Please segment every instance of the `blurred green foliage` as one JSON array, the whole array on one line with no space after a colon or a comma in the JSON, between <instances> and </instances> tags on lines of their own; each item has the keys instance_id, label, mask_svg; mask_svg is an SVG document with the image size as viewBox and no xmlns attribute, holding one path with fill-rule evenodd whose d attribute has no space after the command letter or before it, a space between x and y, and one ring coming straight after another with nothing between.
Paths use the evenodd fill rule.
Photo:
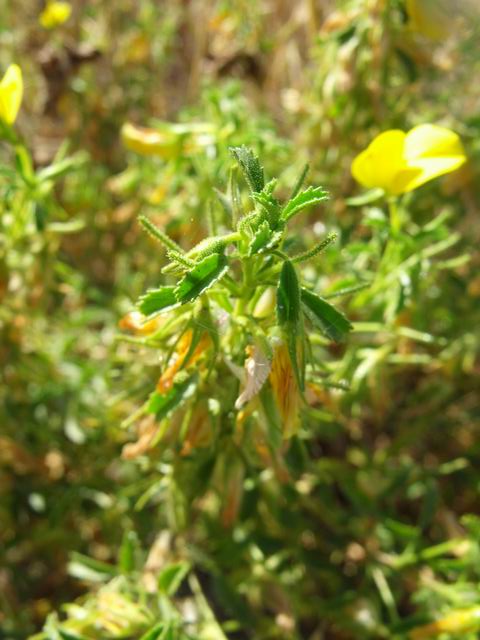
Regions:
<instances>
[{"instance_id":1,"label":"blurred green foliage","mask_svg":"<svg viewBox=\"0 0 480 640\"><path fill-rule=\"evenodd\" d=\"M0 638L83 639L286 639L430 638L474 640L480 629L479 426L480 277L479 272L480 97L474 80L480 69L480 18L475 2L385 0L285 0L71 1L72 16L48 31L38 23L44 2L0 0L0 76L13 61L24 70L24 98L17 122L0 143ZM159 423L140 412L172 362L184 326L174 322L157 335L131 314L142 293L180 279L162 272L170 257L137 223L141 214L187 252L213 231L227 232L227 209L239 203L248 210L253 204L228 147L250 146L262 161L267 178L279 177L276 194L284 202L307 162L311 166L307 184L323 185L331 197L292 220L283 250L291 256L308 251L333 231L338 239L307 264L297 265L304 285L345 311L354 328L340 344L308 324L307 392L297 435L277 444L276 455L251 434L255 413L240 418L235 406L250 333L240 321L242 337L230 352L213 355L209 392ZM380 132L393 128L408 129L423 122L437 122L458 132L469 160L463 168L398 199L403 233L392 237L387 201L362 191L350 175L351 160ZM155 137L158 148L138 153L124 135L126 122ZM173 312L183 322L197 317L195 304ZM226 327L211 320L224 344ZM215 287L207 293L219 307L222 302ZM199 355L198 369L205 376L205 356ZM251 321L255 313L247 306L240 310Z\"/></svg>"}]
</instances>

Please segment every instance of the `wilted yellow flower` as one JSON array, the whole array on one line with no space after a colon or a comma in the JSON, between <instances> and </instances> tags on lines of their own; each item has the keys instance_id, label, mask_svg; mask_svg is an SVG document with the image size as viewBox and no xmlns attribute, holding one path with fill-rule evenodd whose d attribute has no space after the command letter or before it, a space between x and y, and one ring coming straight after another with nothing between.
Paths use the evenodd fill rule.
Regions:
<instances>
[{"instance_id":1,"label":"wilted yellow flower","mask_svg":"<svg viewBox=\"0 0 480 640\"><path fill-rule=\"evenodd\" d=\"M22 71L18 65L12 63L8 68L3 78L0 83L0 119L10 125L14 123L16 119L21 103L23 95L23 82Z\"/></svg>"},{"instance_id":2,"label":"wilted yellow flower","mask_svg":"<svg viewBox=\"0 0 480 640\"><path fill-rule=\"evenodd\" d=\"M449 30L452 20L450 3L446 3L438 0L407 0L406 5L409 18L409 24L412 29L422 35L433 40L442 40L448 36Z\"/></svg>"},{"instance_id":3,"label":"wilted yellow flower","mask_svg":"<svg viewBox=\"0 0 480 640\"><path fill-rule=\"evenodd\" d=\"M141 155L150 156L157 156L167 160L178 156L180 145L177 137L151 128L139 127L130 123L126 123L122 126L121 133L122 141L127 148Z\"/></svg>"},{"instance_id":4,"label":"wilted yellow flower","mask_svg":"<svg viewBox=\"0 0 480 640\"><path fill-rule=\"evenodd\" d=\"M209 123L171 123L165 122L161 124L159 129L140 127L128 122L122 126L121 133L122 141L128 149L145 156L156 156L167 160L182 156L188 156L198 152L216 141L218 133L213 125Z\"/></svg>"},{"instance_id":5,"label":"wilted yellow flower","mask_svg":"<svg viewBox=\"0 0 480 640\"><path fill-rule=\"evenodd\" d=\"M193 332L190 328L182 336L179 341L176 349L167 367L160 377L156 388L159 393L167 393L171 388L173 384L175 376L182 367L192 366L201 356L211 344L211 340L207 332L204 332L187 361L185 361L191 347L193 336Z\"/></svg>"},{"instance_id":6,"label":"wilted yellow flower","mask_svg":"<svg viewBox=\"0 0 480 640\"><path fill-rule=\"evenodd\" d=\"M269 378L275 399L283 424L283 437L288 438L297 432L300 422L299 417L300 403L301 399L290 358L286 344L282 342L275 350L272 362L272 366Z\"/></svg>"},{"instance_id":7,"label":"wilted yellow flower","mask_svg":"<svg viewBox=\"0 0 480 640\"><path fill-rule=\"evenodd\" d=\"M352 164L352 176L364 186L370 188L381 188L389 195L396 195L408 192L439 176L457 170L466 160L465 152L457 134L446 128L430 124L424 124L416 127L407 133L400 130L390 130L382 133L375 138L368 147L355 158Z\"/></svg>"},{"instance_id":8,"label":"wilted yellow flower","mask_svg":"<svg viewBox=\"0 0 480 640\"><path fill-rule=\"evenodd\" d=\"M257 346L247 345L246 352L248 356L244 363L245 375L245 383L242 391L235 403L235 408L239 410L259 393L262 387L269 375L271 367L270 361L267 355Z\"/></svg>"},{"instance_id":9,"label":"wilted yellow flower","mask_svg":"<svg viewBox=\"0 0 480 640\"><path fill-rule=\"evenodd\" d=\"M144 315L137 311L131 311L121 318L118 324L120 329L128 330L138 335L149 335L156 332L164 321L159 317L148 320Z\"/></svg>"},{"instance_id":10,"label":"wilted yellow flower","mask_svg":"<svg viewBox=\"0 0 480 640\"><path fill-rule=\"evenodd\" d=\"M243 463L238 457L229 456L224 461L224 476L222 479L222 502L221 519L223 526L229 528L233 526L236 522L241 505L244 489L244 481L245 469Z\"/></svg>"},{"instance_id":11,"label":"wilted yellow flower","mask_svg":"<svg viewBox=\"0 0 480 640\"><path fill-rule=\"evenodd\" d=\"M154 416L150 415L144 417L137 426L137 441L128 443L122 448L122 458L128 460L134 459L148 452L154 442L160 427L156 422Z\"/></svg>"},{"instance_id":12,"label":"wilted yellow flower","mask_svg":"<svg viewBox=\"0 0 480 640\"><path fill-rule=\"evenodd\" d=\"M68 2L53 0L48 0L46 5L39 17L40 25L46 29L52 29L65 23L69 18L72 11L72 7Z\"/></svg>"},{"instance_id":13,"label":"wilted yellow flower","mask_svg":"<svg viewBox=\"0 0 480 640\"><path fill-rule=\"evenodd\" d=\"M198 448L207 447L211 442L213 434L211 422L208 410L208 406L205 401L196 406L195 410L192 414L185 434L183 440L183 445L180 454L184 456L190 455L192 451Z\"/></svg>"}]
</instances>

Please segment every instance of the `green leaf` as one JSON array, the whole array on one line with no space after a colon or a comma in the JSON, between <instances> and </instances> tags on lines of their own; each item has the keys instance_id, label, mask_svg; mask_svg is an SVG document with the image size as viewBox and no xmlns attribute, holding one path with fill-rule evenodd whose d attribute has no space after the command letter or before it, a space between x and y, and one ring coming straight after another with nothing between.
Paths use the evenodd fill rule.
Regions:
<instances>
[{"instance_id":1,"label":"green leaf","mask_svg":"<svg viewBox=\"0 0 480 640\"><path fill-rule=\"evenodd\" d=\"M274 397L271 389L268 385L264 385L260 391L259 396L267 427L266 431L267 439L269 445L273 451L278 451L282 443L282 423Z\"/></svg>"},{"instance_id":2,"label":"green leaf","mask_svg":"<svg viewBox=\"0 0 480 640\"><path fill-rule=\"evenodd\" d=\"M160 228L155 225L144 215L140 215L138 218L139 223L140 223L151 237L160 242L168 249L175 251L179 253L183 253L182 248L175 242L164 232Z\"/></svg>"},{"instance_id":3,"label":"green leaf","mask_svg":"<svg viewBox=\"0 0 480 640\"><path fill-rule=\"evenodd\" d=\"M44 203L40 202L33 202L33 214L35 222L36 227L38 231L43 231L46 226L46 221L48 217L48 210Z\"/></svg>"},{"instance_id":4,"label":"green leaf","mask_svg":"<svg viewBox=\"0 0 480 640\"><path fill-rule=\"evenodd\" d=\"M25 183L29 186L34 186L36 178L34 172L31 158L26 148L20 145L15 147L15 162L18 172Z\"/></svg>"},{"instance_id":5,"label":"green leaf","mask_svg":"<svg viewBox=\"0 0 480 640\"><path fill-rule=\"evenodd\" d=\"M58 631L62 640L88 640L88 638L73 631L62 628L59 628Z\"/></svg>"},{"instance_id":6,"label":"green leaf","mask_svg":"<svg viewBox=\"0 0 480 640\"><path fill-rule=\"evenodd\" d=\"M69 575L81 580L93 582L105 582L118 573L117 567L94 559L84 555L74 552L71 560L68 564L68 571Z\"/></svg>"},{"instance_id":7,"label":"green leaf","mask_svg":"<svg viewBox=\"0 0 480 640\"><path fill-rule=\"evenodd\" d=\"M164 632L166 623L165 622L161 622L156 624L151 628L147 632L141 636L140 640L160 640Z\"/></svg>"},{"instance_id":8,"label":"green leaf","mask_svg":"<svg viewBox=\"0 0 480 640\"><path fill-rule=\"evenodd\" d=\"M137 305L140 312L147 316L167 311L175 307L178 303L175 293L175 286L164 286L157 289L149 289L144 295L140 297Z\"/></svg>"},{"instance_id":9,"label":"green leaf","mask_svg":"<svg viewBox=\"0 0 480 640\"><path fill-rule=\"evenodd\" d=\"M159 622L152 627L145 634L141 636L140 640L182 640L188 636L178 635L177 625L173 622Z\"/></svg>"},{"instance_id":10,"label":"green leaf","mask_svg":"<svg viewBox=\"0 0 480 640\"><path fill-rule=\"evenodd\" d=\"M301 294L301 299L308 318L316 326L330 339L337 342L341 341L349 331L353 328L349 320L332 305L322 298L302 287Z\"/></svg>"},{"instance_id":11,"label":"green leaf","mask_svg":"<svg viewBox=\"0 0 480 640\"><path fill-rule=\"evenodd\" d=\"M190 569L190 565L185 562L179 562L168 566L162 570L158 578L158 585L160 590L170 596L174 595Z\"/></svg>"},{"instance_id":12,"label":"green leaf","mask_svg":"<svg viewBox=\"0 0 480 640\"><path fill-rule=\"evenodd\" d=\"M282 237L283 231L273 231L267 221L263 221L259 226L249 244L248 251L248 255L250 256L264 252L270 249L274 246L279 243Z\"/></svg>"},{"instance_id":13,"label":"green leaf","mask_svg":"<svg viewBox=\"0 0 480 640\"><path fill-rule=\"evenodd\" d=\"M248 255L251 256L256 254L267 245L272 235L272 231L269 224L265 220L258 228L252 239L249 244Z\"/></svg>"},{"instance_id":14,"label":"green leaf","mask_svg":"<svg viewBox=\"0 0 480 640\"><path fill-rule=\"evenodd\" d=\"M228 269L228 259L222 254L214 253L204 258L199 262L188 272L184 276L175 289L175 295L177 300L182 304L192 301L208 289L220 279L225 274Z\"/></svg>"},{"instance_id":15,"label":"green leaf","mask_svg":"<svg viewBox=\"0 0 480 640\"><path fill-rule=\"evenodd\" d=\"M301 390L304 390L303 323L301 313L301 306L300 289L296 272L294 266L290 261L286 260L283 264L277 289L277 319L280 326L284 331L288 346L289 355L298 385ZM301 361L303 363L299 366L298 349L300 345L302 353Z\"/></svg>"},{"instance_id":16,"label":"green leaf","mask_svg":"<svg viewBox=\"0 0 480 640\"><path fill-rule=\"evenodd\" d=\"M375 188L367 191L357 196L346 199L346 204L350 206L362 206L376 201L383 197L385 194L384 190L380 188Z\"/></svg>"},{"instance_id":17,"label":"green leaf","mask_svg":"<svg viewBox=\"0 0 480 640\"><path fill-rule=\"evenodd\" d=\"M135 566L135 554L139 547L139 542L138 537L135 531L129 529L123 536L122 542L119 553L119 559L118 564L121 571L125 573L128 573L134 570Z\"/></svg>"},{"instance_id":18,"label":"green leaf","mask_svg":"<svg viewBox=\"0 0 480 640\"><path fill-rule=\"evenodd\" d=\"M50 180L54 180L63 176L73 171L77 170L88 161L88 154L83 152L78 152L76 155L60 160L49 166L37 172L37 178L39 182Z\"/></svg>"},{"instance_id":19,"label":"green leaf","mask_svg":"<svg viewBox=\"0 0 480 640\"><path fill-rule=\"evenodd\" d=\"M197 346L199 340L206 330L212 341L216 353L220 347L219 334L218 329L213 318L208 308L202 308L198 314L193 320L193 334L191 344L189 350L184 359L184 362L188 362L188 360L191 356L194 349L193 345Z\"/></svg>"},{"instance_id":20,"label":"green leaf","mask_svg":"<svg viewBox=\"0 0 480 640\"><path fill-rule=\"evenodd\" d=\"M240 166L250 188L253 193L261 192L265 184L263 168L260 163L258 157L254 154L252 150L244 146L240 147L231 147L230 150L232 154Z\"/></svg>"},{"instance_id":21,"label":"green leaf","mask_svg":"<svg viewBox=\"0 0 480 640\"><path fill-rule=\"evenodd\" d=\"M232 236L233 234L228 234L223 236L213 236L203 239L186 254L188 258L198 261L214 253L220 253L224 251L225 247L233 241Z\"/></svg>"},{"instance_id":22,"label":"green leaf","mask_svg":"<svg viewBox=\"0 0 480 640\"><path fill-rule=\"evenodd\" d=\"M304 209L308 207L316 205L328 199L328 193L321 187L309 187L298 194L290 200L284 208L281 214L281 221L287 221L292 217Z\"/></svg>"},{"instance_id":23,"label":"green leaf","mask_svg":"<svg viewBox=\"0 0 480 640\"><path fill-rule=\"evenodd\" d=\"M195 389L197 380L197 375L195 374L174 384L170 390L166 393L161 393L154 391L150 396L146 409L147 413L155 414L158 421L164 418L175 409L185 400L192 395Z\"/></svg>"},{"instance_id":24,"label":"green leaf","mask_svg":"<svg viewBox=\"0 0 480 640\"><path fill-rule=\"evenodd\" d=\"M292 257L292 262L297 263L305 261L310 259L314 257L326 249L331 243L335 241L337 237L337 233L329 233L326 238L311 249L307 251Z\"/></svg>"},{"instance_id":25,"label":"green leaf","mask_svg":"<svg viewBox=\"0 0 480 640\"><path fill-rule=\"evenodd\" d=\"M233 217L233 206L230 198L225 194L218 189L214 187L214 191L224 211L228 215L229 219Z\"/></svg>"},{"instance_id":26,"label":"green leaf","mask_svg":"<svg viewBox=\"0 0 480 640\"><path fill-rule=\"evenodd\" d=\"M81 230L86 226L84 221L80 219L74 219L63 222L58 221L47 224L47 230L50 232L61 234L75 233Z\"/></svg>"},{"instance_id":27,"label":"green leaf","mask_svg":"<svg viewBox=\"0 0 480 640\"><path fill-rule=\"evenodd\" d=\"M304 165L290 196L290 200L297 196L304 183L310 168L308 163Z\"/></svg>"},{"instance_id":28,"label":"green leaf","mask_svg":"<svg viewBox=\"0 0 480 640\"><path fill-rule=\"evenodd\" d=\"M279 325L283 326L287 324L297 325L300 318L300 289L295 269L293 265L290 261L286 260L283 264L277 290L277 317Z\"/></svg>"},{"instance_id":29,"label":"green leaf","mask_svg":"<svg viewBox=\"0 0 480 640\"><path fill-rule=\"evenodd\" d=\"M282 209L280 204L276 198L275 198L270 190L276 183L276 181L271 181L262 192L253 194L252 197L255 202L263 209L263 217L266 217L272 228L276 228Z\"/></svg>"}]
</instances>

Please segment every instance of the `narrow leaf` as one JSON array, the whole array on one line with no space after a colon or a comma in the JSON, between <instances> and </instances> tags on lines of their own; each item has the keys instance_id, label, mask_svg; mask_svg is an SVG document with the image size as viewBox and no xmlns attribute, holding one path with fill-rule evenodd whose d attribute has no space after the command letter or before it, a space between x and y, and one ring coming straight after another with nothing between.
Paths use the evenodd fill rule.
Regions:
<instances>
[{"instance_id":1,"label":"narrow leaf","mask_svg":"<svg viewBox=\"0 0 480 640\"><path fill-rule=\"evenodd\" d=\"M384 190L380 188L374 188L376 189L371 189L357 196L346 199L346 204L350 206L362 206L376 201L383 197L385 194Z\"/></svg>"},{"instance_id":2,"label":"narrow leaf","mask_svg":"<svg viewBox=\"0 0 480 640\"><path fill-rule=\"evenodd\" d=\"M145 634L141 636L140 640L160 640L163 635L167 623L163 622L159 622L149 629Z\"/></svg>"},{"instance_id":3,"label":"narrow leaf","mask_svg":"<svg viewBox=\"0 0 480 640\"><path fill-rule=\"evenodd\" d=\"M290 197L290 199L291 199L295 198L300 191L301 187L302 188L310 168L308 163L306 164L305 164L298 178L294 188Z\"/></svg>"},{"instance_id":4,"label":"narrow leaf","mask_svg":"<svg viewBox=\"0 0 480 640\"><path fill-rule=\"evenodd\" d=\"M268 184L262 192L253 194L252 197L255 202L260 206L261 211L273 228L275 229L281 214L282 208L278 200L273 195L269 188L272 186L272 182Z\"/></svg>"},{"instance_id":5,"label":"narrow leaf","mask_svg":"<svg viewBox=\"0 0 480 640\"><path fill-rule=\"evenodd\" d=\"M230 219L233 215L233 206L230 198L225 194L218 189L214 187L214 191L224 211Z\"/></svg>"},{"instance_id":6,"label":"narrow leaf","mask_svg":"<svg viewBox=\"0 0 480 640\"><path fill-rule=\"evenodd\" d=\"M335 241L337 237L337 233L330 233L326 238L314 247L307 251L297 255L293 256L292 262L297 263L305 261L310 259L314 257L326 249L331 243Z\"/></svg>"},{"instance_id":7,"label":"narrow leaf","mask_svg":"<svg viewBox=\"0 0 480 640\"><path fill-rule=\"evenodd\" d=\"M177 299L175 295L175 287L171 286L164 286L157 289L149 289L144 295L140 297L137 305L140 312L147 316L161 312L165 312L173 308L177 305Z\"/></svg>"},{"instance_id":8,"label":"narrow leaf","mask_svg":"<svg viewBox=\"0 0 480 640\"><path fill-rule=\"evenodd\" d=\"M163 244L166 248L174 251L179 253L183 253L183 249L164 232L158 227L151 222L146 216L140 215L138 218L138 220L145 229L150 236Z\"/></svg>"},{"instance_id":9,"label":"narrow leaf","mask_svg":"<svg viewBox=\"0 0 480 640\"><path fill-rule=\"evenodd\" d=\"M195 299L214 284L225 274L228 269L228 259L222 254L214 253L204 258L199 262L188 272L184 276L175 289L175 295L177 300L182 304L189 302Z\"/></svg>"},{"instance_id":10,"label":"narrow leaf","mask_svg":"<svg viewBox=\"0 0 480 640\"><path fill-rule=\"evenodd\" d=\"M124 534L119 553L119 559L118 564L121 571L127 573L133 571L135 567L135 556L139 546L138 536L135 531L129 530Z\"/></svg>"},{"instance_id":11,"label":"narrow leaf","mask_svg":"<svg viewBox=\"0 0 480 640\"><path fill-rule=\"evenodd\" d=\"M181 382L175 383L167 393L161 393L154 391L150 396L146 410L147 413L155 414L157 420L163 419L172 411L179 406L180 403L190 397L194 391L196 384L197 377L194 373L194 375L182 380Z\"/></svg>"},{"instance_id":12,"label":"narrow leaf","mask_svg":"<svg viewBox=\"0 0 480 640\"><path fill-rule=\"evenodd\" d=\"M173 596L180 586L181 583L187 574L190 568L189 564L185 562L177 562L179 563L172 564L163 569L158 577L158 584L160 591L170 596Z\"/></svg>"},{"instance_id":13,"label":"narrow leaf","mask_svg":"<svg viewBox=\"0 0 480 640\"><path fill-rule=\"evenodd\" d=\"M336 342L340 342L353 327L349 320L332 305L322 298L312 292L302 288L301 293L301 299L308 317L314 325L318 327L328 338Z\"/></svg>"},{"instance_id":14,"label":"narrow leaf","mask_svg":"<svg viewBox=\"0 0 480 640\"><path fill-rule=\"evenodd\" d=\"M298 322L300 317L300 290L297 276L295 269L290 261L286 260L283 264L277 290L277 316L279 325L283 326L290 323L295 326Z\"/></svg>"},{"instance_id":15,"label":"narrow leaf","mask_svg":"<svg viewBox=\"0 0 480 640\"><path fill-rule=\"evenodd\" d=\"M277 290L277 319L280 326L283 330L287 341L288 349L290 358L299 389L304 390L304 359L303 354L304 350L303 339L303 320L301 314L301 306L300 289L296 272L294 266L290 261L286 260L283 265ZM300 365L299 362L299 350L300 352Z\"/></svg>"},{"instance_id":16,"label":"narrow leaf","mask_svg":"<svg viewBox=\"0 0 480 640\"><path fill-rule=\"evenodd\" d=\"M272 235L272 231L269 224L265 220L258 228L251 241L250 242L248 250L248 255L251 256L256 254L267 245Z\"/></svg>"},{"instance_id":17,"label":"narrow leaf","mask_svg":"<svg viewBox=\"0 0 480 640\"><path fill-rule=\"evenodd\" d=\"M260 163L258 157L254 154L252 150L244 146L240 147L233 147L229 149L240 166L244 174L250 188L253 193L262 191L265 184L263 168Z\"/></svg>"}]
</instances>

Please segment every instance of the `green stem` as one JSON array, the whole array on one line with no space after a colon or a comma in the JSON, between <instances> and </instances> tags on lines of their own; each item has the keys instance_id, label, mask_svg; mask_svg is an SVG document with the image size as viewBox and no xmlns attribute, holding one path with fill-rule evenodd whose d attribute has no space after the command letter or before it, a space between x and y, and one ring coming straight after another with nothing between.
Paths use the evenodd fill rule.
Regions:
<instances>
[{"instance_id":1,"label":"green stem","mask_svg":"<svg viewBox=\"0 0 480 640\"><path fill-rule=\"evenodd\" d=\"M252 296L252 286L254 269L253 260L246 258L243 263L243 279L240 297L237 300L235 307L235 315L244 315L246 307Z\"/></svg>"},{"instance_id":2,"label":"green stem","mask_svg":"<svg viewBox=\"0 0 480 640\"><path fill-rule=\"evenodd\" d=\"M392 197L388 199L389 216L390 218L390 223L391 235L396 236L400 233L402 224L401 213L398 206L398 201L396 197Z\"/></svg>"},{"instance_id":3,"label":"green stem","mask_svg":"<svg viewBox=\"0 0 480 640\"><path fill-rule=\"evenodd\" d=\"M13 127L9 125L0 119L0 140L4 139L3 140L13 145L19 144L20 140L16 132Z\"/></svg>"}]
</instances>

